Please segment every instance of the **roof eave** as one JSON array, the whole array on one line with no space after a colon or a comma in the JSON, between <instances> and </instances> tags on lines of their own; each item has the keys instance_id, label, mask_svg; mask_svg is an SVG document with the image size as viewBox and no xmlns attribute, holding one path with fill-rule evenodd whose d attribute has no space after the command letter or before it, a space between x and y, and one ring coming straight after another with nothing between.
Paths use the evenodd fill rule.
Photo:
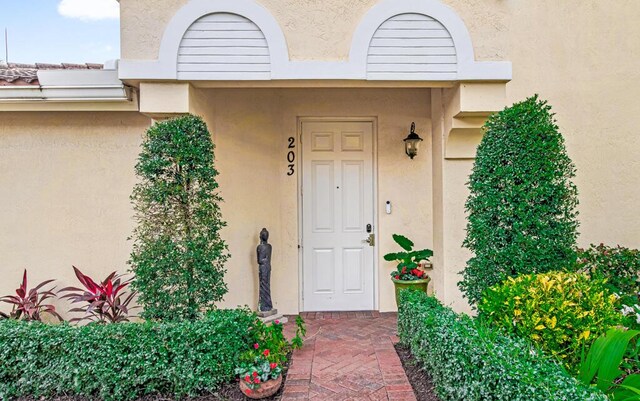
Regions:
<instances>
[{"instance_id":1,"label":"roof eave","mask_svg":"<svg viewBox=\"0 0 640 401\"><path fill-rule=\"evenodd\" d=\"M102 102L107 110L112 110L115 103L122 103L124 109L131 110L138 110L132 89L124 85L118 78L118 70L38 70L38 77L39 85L18 85L0 86L0 111L16 109L16 104L25 104L27 109L35 104L44 102L49 103L80 103L85 102L94 104L98 107ZM6 107L9 103L12 107ZM97 107L91 107L92 111Z\"/></svg>"}]
</instances>

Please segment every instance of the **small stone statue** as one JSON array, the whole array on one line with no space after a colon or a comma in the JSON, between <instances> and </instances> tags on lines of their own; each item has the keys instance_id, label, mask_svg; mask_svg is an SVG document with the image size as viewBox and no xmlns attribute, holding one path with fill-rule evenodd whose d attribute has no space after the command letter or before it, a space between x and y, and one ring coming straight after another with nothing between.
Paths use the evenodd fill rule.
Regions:
<instances>
[{"instance_id":1,"label":"small stone statue","mask_svg":"<svg viewBox=\"0 0 640 401\"><path fill-rule=\"evenodd\" d=\"M260 233L260 243L257 248L257 260L259 267L259 312L270 312L273 308L270 290L271 256L272 254L272 245L268 243L269 233L266 228L263 228Z\"/></svg>"}]
</instances>

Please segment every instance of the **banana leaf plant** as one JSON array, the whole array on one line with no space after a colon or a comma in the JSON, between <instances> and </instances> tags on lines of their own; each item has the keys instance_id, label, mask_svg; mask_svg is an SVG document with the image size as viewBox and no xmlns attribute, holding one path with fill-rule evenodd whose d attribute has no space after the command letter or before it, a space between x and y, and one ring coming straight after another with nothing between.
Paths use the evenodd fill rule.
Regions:
<instances>
[{"instance_id":1,"label":"banana leaf plant","mask_svg":"<svg viewBox=\"0 0 640 401\"><path fill-rule=\"evenodd\" d=\"M84 288L70 287L65 287L59 291L67 293L60 298L70 299L73 304L80 304L81 306L71 309L70 312L74 312L83 313L82 317L71 319L70 322L77 322L85 320L94 321L104 323L116 323L129 321L130 315L130 311L139 307L129 307L137 293L135 291L129 292L124 291L131 282L132 278L123 281L122 275L117 275L115 271L108 275L102 282L98 283L88 276L84 274L77 268L73 266L74 271L76 276Z\"/></svg>"},{"instance_id":2,"label":"banana leaf plant","mask_svg":"<svg viewBox=\"0 0 640 401\"><path fill-rule=\"evenodd\" d=\"M618 401L640 401L640 373L632 373L624 376L626 372L620 368L623 364L626 355L631 351L637 358L638 348L633 346L632 342L640 333L636 330L627 330L611 329L603 336L597 338L591 346L586 356L582 358L578 379L587 385L595 384L596 387L608 395L611 400ZM639 369L636 365L635 370Z\"/></svg>"},{"instance_id":3,"label":"banana leaf plant","mask_svg":"<svg viewBox=\"0 0 640 401\"><path fill-rule=\"evenodd\" d=\"M414 243L403 235L393 234L393 239L403 250L399 252L388 253L383 257L387 261L397 261L397 269L391 272L391 276L397 280L417 280L425 278L424 271L418 269L420 261L427 261L433 254L433 250L427 249L413 250Z\"/></svg>"},{"instance_id":4,"label":"banana leaf plant","mask_svg":"<svg viewBox=\"0 0 640 401\"><path fill-rule=\"evenodd\" d=\"M9 314L4 313L0 313L0 318L21 319L28 321L41 321L43 314L48 314L62 321L62 317L57 313L54 306L44 302L55 297L54 288L46 290L42 290L42 288L55 280L49 280L43 281L32 289L28 289L27 270L25 269L23 275L23 279L21 284L15 291L15 295L8 295L0 298L0 302L11 304L13 308Z\"/></svg>"}]
</instances>

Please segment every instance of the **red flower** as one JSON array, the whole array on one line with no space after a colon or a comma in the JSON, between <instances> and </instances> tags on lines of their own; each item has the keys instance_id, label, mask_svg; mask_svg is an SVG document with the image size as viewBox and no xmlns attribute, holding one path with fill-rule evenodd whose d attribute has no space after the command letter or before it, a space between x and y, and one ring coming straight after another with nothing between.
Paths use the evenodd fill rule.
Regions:
<instances>
[{"instance_id":1,"label":"red flower","mask_svg":"<svg viewBox=\"0 0 640 401\"><path fill-rule=\"evenodd\" d=\"M257 349L259 348L259 344L257 343L254 344L254 349L258 350Z\"/></svg>"},{"instance_id":2,"label":"red flower","mask_svg":"<svg viewBox=\"0 0 640 401\"><path fill-rule=\"evenodd\" d=\"M416 268L411 270L411 274L419 278L421 278L423 276L424 272Z\"/></svg>"},{"instance_id":3,"label":"red flower","mask_svg":"<svg viewBox=\"0 0 640 401\"><path fill-rule=\"evenodd\" d=\"M245 381L248 382L252 381L251 380L250 375L246 375L245 377Z\"/></svg>"},{"instance_id":4,"label":"red flower","mask_svg":"<svg viewBox=\"0 0 640 401\"><path fill-rule=\"evenodd\" d=\"M399 280L400 278L399 274L398 276L397 274L395 277L396 280Z\"/></svg>"},{"instance_id":5,"label":"red flower","mask_svg":"<svg viewBox=\"0 0 640 401\"><path fill-rule=\"evenodd\" d=\"M276 368L277 367L277 363L272 363L271 362L270 367L272 370Z\"/></svg>"},{"instance_id":6,"label":"red flower","mask_svg":"<svg viewBox=\"0 0 640 401\"><path fill-rule=\"evenodd\" d=\"M256 384L259 384L260 382L260 380L257 376L254 380L255 385Z\"/></svg>"},{"instance_id":7,"label":"red flower","mask_svg":"<svg viewBox=\"0 0 640 401\"><path fill-rule=\"evenodd\" d=\"M280 322L279 320L275 320L275 322L273 322L277 325L281 323Z\"/></svg>"},{"instance_id":8,"label":"red flower","mask_svg":"<svg viewBox=\"0 0 640 401\"><path fill-rule=\"evenodd\" d=\"M245 392L248 396L249 393L250 395L252 391L250 390L252 389L246 389Z\"/></svg>"},{"instance_id":9,"label":"red flower","mask_svg":"<svg viewBox=\"0 0 640 401\"><path fill-rule=\"evenodd\" d=\"M407 268L405 267L403 267L401 271L401 274L406 274L406 272Z\"/></svg>"},{"instance_id":10,"label":"red flower","mask_svg":"<svg viewBox=\"0 0 640 401\"><path fill-rule=\"evenodd\" d=\"M263 353L264 355L265 356L269 356L270 351L267 349L266 350L265 349Z\"/></svg>"},{"instance_id":11,"label":"red flower","mask_svg":"<svg viewBox=\"0 0 640 401\"><path fill-rule=\"evenodd\" d=\"M258 374L255 370L253 373L253 377L255 378Z\"/></svg>"}]
</instances>

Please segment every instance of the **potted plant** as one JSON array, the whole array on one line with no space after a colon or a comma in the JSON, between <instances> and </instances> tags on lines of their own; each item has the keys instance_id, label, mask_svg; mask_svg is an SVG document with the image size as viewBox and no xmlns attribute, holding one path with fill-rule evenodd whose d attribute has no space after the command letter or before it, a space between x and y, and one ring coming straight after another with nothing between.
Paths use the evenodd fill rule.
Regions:
<instances>
[{"instance_id":1,"label":"potted plant","mask_svg":"<svg viewBox=\"0 0 640 401\"><path fill-rule=\"evenodd\" d=\"M384 254L384 259L388 261L397 261L397 269L391 272L391 278L395 287L396 301L398 304L398 297L400 290L407 289L413 289L427 292L427 288L430 280L420 263L426 262L433 255L433 251L427 249L413 250L414 243L405 236L394 234L392 239L404 250L399 252Z\"/></svg>"},{"instance_id":2,"label":"potted plant","mask_svg":"<svg viewBox=\"0 0 640 401\"><path fill-rule=\"evenodd\" d=\"M247 362L243 363L237 368L235 372L239 377L239 383L240 389L245 396L252 399L260 399L272 396L278 391L282 384L282 369L278 362L274 361L278 358L271 357L269 349L260 350L260 346L256 343Z\"/></svg>"}]
</instances>

